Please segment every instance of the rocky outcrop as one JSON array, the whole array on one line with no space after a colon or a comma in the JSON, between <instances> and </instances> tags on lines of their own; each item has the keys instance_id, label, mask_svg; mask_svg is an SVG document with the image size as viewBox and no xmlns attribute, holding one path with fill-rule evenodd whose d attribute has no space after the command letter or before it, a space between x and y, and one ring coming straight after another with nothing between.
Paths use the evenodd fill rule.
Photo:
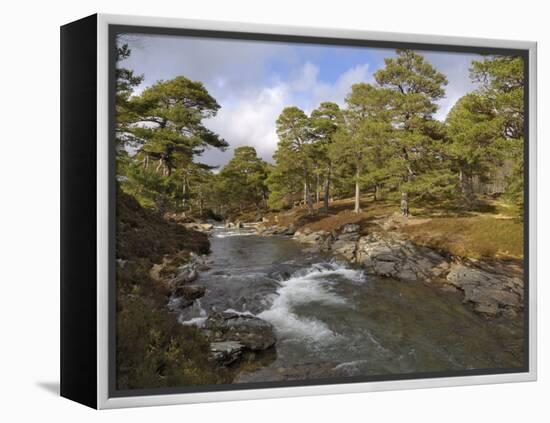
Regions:
<instances>
[{"instance_id":1,"label":"rocky outcrop","mask_svg":"<svg viewBox=\"0 0 550 423\"><path fill-rule=\"evenodd\" d=\"M372 234L360 238L357 243L356 254L356 262L360 263L370 272L383 276L392 277L407 281L431 281L439 277L447 271L450 265L449 259L431 249L417 246L409 241L395 238L388 238Z\"/></svg>"},{"instance_id":2,"label":"rocky outcrop","mask_svg":"<svg viewBox=\"0 0 550 423\"><path fill-rule=\"evenodd\" d=\"M264 350L274 345L276 340L273 327L270 323L259 318L251 315L229 312L211 314L206 320L203 327L209 339L213 342L222 342L231 341L240 343L246 348L253 351Z\"/></svg>"},{"instance_id":3,"label":"rocky outcrop","mask_svg":"<svg viewBox=\"0 0 550 423\"><path fill-rule=\"evenodd\" d=\"M523 305L523 282L521 278L503 274L499 268L485 264L473 263L466 265L462 263L456 263L452 265L446 277L447 282L458 289L464 292L464 300L473 304L475 309L481 313L494 316L501 314L513 314L522 309Z\"/></svg>"},{"instance_id":4,"label":"rocky outcrop","mask_svg":"<svg viewBox=\"0 0 550 423\"><path fill-rule=\"evenodd\" d=\"M296 229L292 226L267 226L263 223L260 224L255 227L257 234L266 236L273 235L279 235L290 236L294 235Z\"/></svg>"},{"instance_id":5,"label":"rocky outcrop","mask_svg":"<svg viewBox=\"0 0 550 423\"><path fill-rule=\"evenodd\" d=\"M191 253L189 262L179 268L176 276L167 282L172 294L172 297L180 299L179 303L179 307L187 307L192 305L194 301L204 296L206 292L206 288L204 286L193 283L199 278L199 270L206 266L204 257Z\"/></svg>"},{"instance_id":6,"label":"rocky outcrop","mask_svg":"<svg viewBox=\"0 0 550 423\"><path fill-rule=\"evenodd\" d=\"M348 261L363 266L370 273L385 277L390 277L409 282L419 281L433 283L441 288L461 291L464 296L464 302L471 304L476 311L484 315L493 317L505 314L512 315L523 310L523 281L517 269L512 269L502 263L498 265L484 262L464 259L440 253L432 249L416 245L409 241L383 231L366 235L360 233L360 227L356 224L346 224L334 232L303 230L294 232L293 239L308 246L308 251L328 251Z\"/></svg>"}]
</instances>

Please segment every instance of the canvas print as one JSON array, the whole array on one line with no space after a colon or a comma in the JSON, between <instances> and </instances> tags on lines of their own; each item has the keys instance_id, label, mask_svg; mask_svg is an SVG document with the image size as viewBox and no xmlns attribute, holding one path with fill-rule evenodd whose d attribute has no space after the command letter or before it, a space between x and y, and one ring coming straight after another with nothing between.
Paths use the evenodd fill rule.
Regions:
<instances>
[{"instance_id":1,"label":"canvas print","mask_svg":"<svg viewBox=\"0 0 550 423\"><path fill-rule=\"evenodd\" d=\"M114 387L123 392L168 388L195 390L333 383L526 371L525 276L525 55L380 45L284 41L125 31L113 37L113 149L116 169L114 279Z\"/></svg>"}]
</instances>

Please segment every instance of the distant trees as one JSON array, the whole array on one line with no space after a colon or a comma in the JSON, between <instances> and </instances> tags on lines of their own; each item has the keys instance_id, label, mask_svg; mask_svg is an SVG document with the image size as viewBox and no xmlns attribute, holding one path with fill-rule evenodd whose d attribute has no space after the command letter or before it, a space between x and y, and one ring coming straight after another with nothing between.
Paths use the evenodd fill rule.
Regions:
<instances>
[{"instance_id":1,"label":"distant trees","mask_svg":"<svg viewBox=\"0 0 550 423\"><path fill-rule=\"evenodd\" d=\"M446 121L448 141L446 152L452 163L454 169L458 174L459 191L467 201L471 200L473 195L473 180L476 176L480 182L484 182L488 180L491 169L500 163L502 156L499 143L497 142L499 135L499 129L494 112L484 97L476 93L469 93L457 101L447 116Z\"/></svg>"},{"instance_id":2,"label":"distant trees","mask_svg":"<svg viewBox=\"0 0 550 423\"><path fill-rule=\"evenodd\" d=\"M254 147L247 146L237 147L234 151L234 156L223 168L217 176L218 182L218 190L221 190L220 196L224 198L225 206L229 208L237 208L241 211L252 206L257 209L263 208L267 208L268 189L266 183L268 171L268 164L259 158Z\"/></svg>"},{"instance_id":3,"label":"distant trees","mask_svg":"<svg viewBox=\"0 0 550 423\"><path fill-rule=\"evenodd\" d=\"M520 57L489 57L472 63L471 76L473 81L479 84L479 89L459 99L443 123L435 119L439 101L445 96L446 77L432 66L422 55L411 50L397 49L396 57L385 59L385 66L374 74L375 84L360 83L353 85L342 110L336 103L323 103L308 116L296 107L286 107L277 120L278 148L274 156L276 163L269 176L270 206L279 207L293 203L300 194L310 213L314 213L311 193L315 190L318 199L321 180L323 185L323 209L327 211L332 187L338 188L342 195L354 195L354 212L360 212L361 193L366 189L372 190L376 199L380 199L382 191L399 193L401 214L408 216L411 196L421 199L458 196L466 200L465 206L473 199L474 180L480 183L489 181L497 168L507 161L513 163L513 171L509 178L507 194L517 199L523 194L523 65Z\"/></svg>"},{"instance_id":4,"label":"distant trees","mask_svg":"<svg viewBox=\"0 0 550 423\"><path fill-rule=\"evenodd\" d=\"M498 135L493 138L494 142L499 142L501 150L506 157L512 164L512 171L508 176L506 194L519 205L523 205L524 143L525 114L524 93L524 63L522 57L510 56L489 56L480 61L473 61L470 71L471 78L481 85L477 93L482 97L493 114L493 124L498 130Z\"/></svg>"},{"instance_id":5,"label":"distant trees","mask_svg":"<svg viewBox=\"0 0 550 423\"><path fill-rule=\"evenodd\" d=\"M205 126L204 121L217 115L220 106L201 83L181 76L168 81L159 81L135 96L134 89L143 81L142 77L119 65L116 72L116 105L117 175L122 188L146 206L161 211L182 211L203 215L210 209L220 214L291 206L299 202L306 206L310 214L321 210L328 213L330 199L335 195L342 197L354 196L354 212L361 212L361 194L371 190L376 201L384 195L398 201L402 215L408 216L411 199L454 197L462 199L467 207L475 197L476 184L490 182L501 165L513 169L508 174L506 194L520 205L523 200L524 79L522 58L508 56L488 56L472 63L470 76L479 88L457 100L443 123L435 119L439 101L445 96L446 77L416 51L399 49L394 57L385 59L384 67L374 73L374 82L353 84L342 108L334 102L323 102L309 114L295 106L284 107L276 121L278 142L273 165L264 162L250 145L235 148L233 158L216 174L213 167L201 163L196 159L208 148L226 149L230 144ZM132 53L124 43L117 50L117 59L120 63Z\"/></svg>"}]
</instances>

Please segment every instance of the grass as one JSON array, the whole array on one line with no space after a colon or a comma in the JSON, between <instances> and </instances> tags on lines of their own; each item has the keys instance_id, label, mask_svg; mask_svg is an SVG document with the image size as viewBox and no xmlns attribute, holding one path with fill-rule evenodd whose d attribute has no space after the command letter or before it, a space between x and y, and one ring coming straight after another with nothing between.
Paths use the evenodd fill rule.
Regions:
<instances>
[{"instance_id":1,"label":"grass","mask_svg":"<svg viewBox=\"0 0 550 423\"><path fill-rule=\"evenodd\" d=\"M485 258L506 259L523 259L523 223L515 219L503 219L482 215L469 217L435 217L418 224L410 224L401 226L398 230L415 243L445 251L457 256L481 259Z\"/></svg>"},{"instance_id":2,"label":"grass","mask_svg":"<svg viewBox=\"0 0 550 423\"><path fill-rule=\"evenodd\" d=\"M323 230L329 232L336 230L348 223L355 223L360 225L362 233L376 232L384 229L399 233L417 244L429 247L458 256L479 259L521 260L523 256L523 221L520 217L520 212L516 206L503 200L480 196L474 203L470 204L455 200L411 201L411 216L406 219L399 215L399 202L392 198L375 201L370 195L361 198L361 213L357 214L353 212L354 202L352 198L334 201L330 205L328 214L323 212L319 205L315 214L309 215L305 206L275 213L270 213L266 216L270 224L285 226L293 225L298 231L308 228L314 231Z\"/></svg>"}]
</instances>

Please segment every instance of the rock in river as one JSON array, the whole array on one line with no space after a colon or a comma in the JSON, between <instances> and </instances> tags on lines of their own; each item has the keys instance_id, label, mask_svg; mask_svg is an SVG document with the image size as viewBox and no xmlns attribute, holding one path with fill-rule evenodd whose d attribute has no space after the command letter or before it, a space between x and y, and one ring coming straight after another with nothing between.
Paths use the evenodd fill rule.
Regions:
<instances>
[{"instance_id":1,"label":"rock in river","mask_svg":"<svg viewBox=\"0 0 550 423\"><path fill-rule=\"evenodd\" d=\"M276 340L273 327L270 323L251 315L228 312L214 313L207 318L203 327L208 338L213 342L222 342L233 341L241 344L246 348L253 351L264 350L274 345Z\"/></svg>"},{"instance_id":2,"label":"rock in river","mask_svg":"<svg viewBox=\"0 0 550 423\"><path fill-rule=\"evenodd\" d=\"M210 344L211 356L212 359L223 365L228 365L234 362L239 359L242 354L244 349L244 345L238 342L234 341L226 341L222 342L213 342Z\"/></svg>"},{"instance_id":3,"label":"rock in river","mask_svg":"<svg viewBox=\"0 0 550 423\"><path fill-rule=\"evenodd\" d=\"M206 289L204 286L192 284L190 285L184 285L177 287L174 291L174 296L183 298L190 301L203 297L205 295Z\"/></svg>"}]
</instances>

